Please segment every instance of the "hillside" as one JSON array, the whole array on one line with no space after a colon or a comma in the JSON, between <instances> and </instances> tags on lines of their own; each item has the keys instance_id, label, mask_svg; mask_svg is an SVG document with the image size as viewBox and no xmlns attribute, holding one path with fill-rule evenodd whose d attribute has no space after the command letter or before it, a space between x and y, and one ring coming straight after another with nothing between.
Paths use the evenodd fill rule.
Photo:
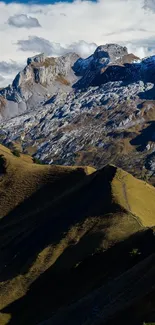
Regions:
<instances>
[{"instance_id":1,"label":"hillside","mask_svg":"<svg viewBox=\"0 0 155 325\"><path fill-rule=\"evenodd\" d=\"M80 165L84 166L91 165L97 170L108 164L114 164L127 171L136 177L147 181L151 184L155 185L154 123L155 109L154 84L155 57L152 56L141 60L132 53L128 53L127 48L116 44L106 44L98 47L92 55L85 59L81 58L75 53L68 53L60 57L46 57L43 53L27 59L27 64L23 70L18 73L11 85L0 90L0 143L9 146L13 143L19 144L21 153L32 155L48 164L59 165Z\"/></svg>"},{"instance_id":2,"label":"hillside","mask_svg":"<svg viewBox=\"0 0 155 325\"><path fill-rule=\"evenodd\" d=\"M63 167L51 165L38 165L33 163L30 157L26 156L15 157L9 150L1 145L0 150L1 157L0 206L1 213L0 226L0 247L1 251L0 262L0 324L23 325L34 325L44 321L49 318L49 324L71 324L72 316L72 306L66 307L76 301L77 324L99 324L95 312L87 323L83 310L85 305L82 299L88 303L90 309L90 293L94 300L97 291L101 292L103 286L103 298L107 293L119 297L118 290L123 290L125 284L128 280L121 280L120 276L124 279L130 279L134 282L145 268L153 267L154 258L149 256L154 253L154 246L155 242L153 226L155 225L155 188L145 182L138 180L123 170L112 165L108 165L97 171L90 167ZM144 306L143 313L133 318L133 324L136 319L144 321L149 312L154 310L150 305L149 309ZM129 287L133 295L136 295L139 304L145 291L137 294L136 288ZM152 277L147 287L149 292L154 284ZM100 310L108 307L104 307L108 303L104 300ZM61 316L65 312L64 317L69 317L64 323ZM59 308L63 308L63 312L57 312ZM124 313L127 307L122 305ZM107 315L104 320L110 320ZM133 300L129 298L129 303Z\"/></svg>"},{"instance_id":3,"label":"hillside","mask_svg":"<svg viewBox=\"0 0 155 325\"><path fill-rule=\"evenodd\" d=\"M0 143L8 146L14 142L20 144L20 149L22 153L33 155L48 164L65 165L91 165L98 170L109 163L117 165L137 177L148 181L154 185L155 181L154 125L155 109L154 77L155 71L155 55L141 60L132 53L128 53L127 48L116 44L106 44L98 47L92 55L85 59L81 58L75 53L69 53L59 57L46 57L43 53L27 59L26 67L17 74L11 85L0 90Z\"/></svg>"},{"instance_id":4,"label":"hillside","mask_svg":"<svg viewBox=\"0 0 155 325\"><path fill-rule=\"evenodd\" d=\"M79 168L73 167L54 166L34 164L30 156L22 155L21 154L20 158L13 155L10 150L5 147L0 145L0 155L2 155L2 160L4 160L4 170L2 170L0 191L1 191L0 201L1 211L1 218L7 215L16 207L20 210L20 206L19 205L29 198L35 193L39 193L38 198L37 195L32 203L31 210L36 208L39 209L44 202L46 206L49 198L47 191L50 190L50 200L58 196L65 191L69 187L75 186L76 182L79 182L86 175L95 170L90 167L83 167Z\"/></svg>"}]
</instances>

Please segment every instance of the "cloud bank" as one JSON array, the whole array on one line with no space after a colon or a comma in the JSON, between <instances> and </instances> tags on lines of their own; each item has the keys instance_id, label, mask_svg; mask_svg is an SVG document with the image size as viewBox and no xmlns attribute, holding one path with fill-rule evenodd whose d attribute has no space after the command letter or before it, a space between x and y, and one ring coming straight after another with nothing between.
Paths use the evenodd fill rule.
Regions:
<instances>
[{"instance_id":1,"label":"cloud bank","mask_svg":"<svg viewBox=\"0 0 155 325\"><path fill-rule=\"evenodd\" d=\"M88 43L82 40L78 42L71 43L70 45L65 46L61 46L61 44L59 43L50 42L49 40L40 37L34 36L30 36L29 35L28 40L20 40L17 42L17 46L18 44L20 50L24 52L28 52L31 51L35 53L40 53L44 52L47 56L60 56L65 54L69 52L74 52L78 54L83 57L87 57L92 54L95 50L97 46L97 44L93 43Z\"/></svg>"},{"instance_id":2,"label":"cloud bank","mask_svg":"<svg viewBox=\"0 0 155 325\"><path fill-rule=\"evenodd\" d=\"M46 54L55 56L64 54L68 51L76 52L83 57L89 56L95 49L99 45L109 43L116 43L128 46L129 51L141 57L155 54L155 0L99 0L96 2L75 0L73 3L65 2L61 2L52 4L38 5L34 3L22 4L12 3L8 5L0 1L0 39L1 43L0 58L0 62L5 62L10 63L12 59L20 65L26 64L26 58L40 52L45 52ZM0 74L5 78L4 72L0 68Z\"/></svg>"},{"instance_id":3,"label":"cloud bank","mask_svg":"<svg viewBox=\"0 0 155 325\"><path fill-rule=\"evenodd\" d=\"M41 52L40 53L44 52L46 55L50 55L52 51L51 46L52 48L52 45L50 41L40 37L34 36L29 36L27 40L21 40L17 41L17 45L18 45L20 50L24 52L29 52L29 51L37 53Z\"/></svg>"},{"instance_id":4,"label":"cloud bank","mask_svg":"<svg viewBox=\"0 0 155 325\"><path fill-rule=\"evenodd\" d=\"M9 25L12 26L19 28L28 28L26 29L32 28L41 27L37 18L29 17L27 15L23 14L16 14L16 15L9 17L8 22Z\"/></svg>"},{"instance_id":5,"label":"cloud bank","mask_svg":"<svg viewBox=\"0 0 155 325\"><path fill-rule=\"evenodd\" d=\"M20 63L10 60L9 62L1 61L0 64L0 87L3 87L8 85L12 83L12 81L17 73L23 69L24 65L24 63Z\"/></svg>"},{"instance_id":6,"label":"cloud bank","mask_svg":"<svg viewBox=\"0 0 155 325\"><path fill-rule=\"evenodd\" d=\"M153 10L151 11L155 12L155 1L153 0L145 0L144 3L144 9Z\"/></svg>"},{"instance_id":7,"label":"cloud bank","mask_svg":"<svg viewBox=\"0 0 155 325\"><path fill-rule=\"evenodd\" d=\"M5 75L12 74L18 72L22 67L22 65L17 63L17 62L11 60L10 62L1 61L0 64L0 69L1 73L3 73Z\"/></svg>"}]
</instances>

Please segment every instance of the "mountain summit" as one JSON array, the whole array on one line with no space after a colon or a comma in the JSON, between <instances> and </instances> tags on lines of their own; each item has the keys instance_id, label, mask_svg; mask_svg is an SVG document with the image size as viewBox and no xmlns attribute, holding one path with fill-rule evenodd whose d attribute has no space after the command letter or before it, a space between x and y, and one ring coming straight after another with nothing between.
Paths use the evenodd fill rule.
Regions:
<instances>
[{"instance_id":1,"label":"mountain summit","mask_svg":"<svg viewBox=\"0 0 155 325\"><path fill-rule=\"evenodd\" d=\"M16 144L20 147L21 152L29 153L47 163L66 164L70 165L79 164L91 164L95 167L99 168L110 162L114 163L139 177L149 178L154 183L155 160L154 151L154 126L155 92L154 88L155 64L155 56L141 60L133 54L127 52L127 48L116 44L107 44L98 47L92 55L85 59L80 58L76 53L69 53L64 56L53 58L46 57L43 53L27 59L27 64L23 71L19 72L11 85L0 91L0 103L1 129L0 134L2 143L9 146Z\"/></svg>"},{"instance_id":2,"label":"mountain summit","mask_svg":"<svg viewBox=\"0 0 155 325\"><path fill-rule=\"evenodd\" d=\"M127 48L114 44L108 44L103 46L99 46L95 51L93 55L86 59L81 59L76 53L69 53L63 56L55 58L46 57L43 53L27 59L27 65L24 70L18 73L11 85L0 91L0 95L10 102L8 102L9 107L13 105L9 112L10 116L16 115L18 109L20 113L37 104L38 105L45 101L46 96L51 96L57 92L71 92L72 86L76 88L87 87L91 85L95 77L100 73L101 69L106 68L113 63L118 63L118 60L123 60L124 57L128 56ZM4 112L4 116L8 114L7 107ZM16 110L13 108L16 104Z\"/></svg>"},{"instance_id":3,"label":"mountain summit","mask_svg":"<svg viewBox=\"0 0 155 325\"><path fill-rule=\"evenodd\" d=\"M71 85L77 80L72 70L72 65L76 62L79 57L73 53L68 54L57 58L49 58L42 54L37 55L31 58L27 58L27 65L23 71L19 72L13 81L11 85L5 88L0 91L0 95L4 97L8 101L5 110L3 111L4 117L11 117L15 115L19 114L32 107L40 105L46 99L57 91L61 91L64 89L65 93L71 90Z\"/></svg>"},{"instance_id":4,"label":"mountain summit","mask_svg":"<svg viewBox=\"0 0 155 325\"><path fill-rule=\"evenodd\" d=\"M92 55L84 60L74 53L54 58L40 54L28 59L26 67L16 76L11 85L0 90L0 268L0 325L125 325L138 325L151 324L155 319L155 252L155 187L155 147L155 56L141 60L133 54L127 52L127 48L116 44L108 44L98 47Z\"/></svg>"}]
</instances>

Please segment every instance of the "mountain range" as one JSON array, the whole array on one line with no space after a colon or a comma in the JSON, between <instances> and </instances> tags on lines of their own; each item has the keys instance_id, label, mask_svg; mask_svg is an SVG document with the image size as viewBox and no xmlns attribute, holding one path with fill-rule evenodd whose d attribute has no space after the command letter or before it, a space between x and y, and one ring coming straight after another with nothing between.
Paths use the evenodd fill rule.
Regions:
<instances>
[{"instance_id":1,"label":"mountain range","mask_svg":"<svg viewBox=\"0 0 155 325\"><path fill-rule=\"evenodd\" d=\"M0 325L147 325L152 325L155 320L155 189L155 95L155 56L141 59L128 52L126 47L115 44L107 44L98 47L92 55L84 60L75 53L69 53L61 57L46 57L43 53L27 59L27 66L19 73L8 87L0 89Z\"/></svg>"},{"instance_id":2,"label":"mountain range","mask_svg":"<svg viewBox=\"0 0 155 325\"><path fill-rule=\"evenodd\" d=\"M155 73L155 55L141 60L133 54L127 52L127 48L116 44L107 44L98 47L90 57L83 59L74 53L69 53L61 57L50 58L40 54L28 59L26 67L16 76L11 85L0 90L0 110L1 114L0 127L0 142L9 147L17 146L21 152L32 155L44 162L50 164L73 165L91 165L96 168L100 168L109 163L113 163L140 178L147 179L154 185L155 180L154 125L155 93L154 87Z\"/></svg>"}]
</instances>

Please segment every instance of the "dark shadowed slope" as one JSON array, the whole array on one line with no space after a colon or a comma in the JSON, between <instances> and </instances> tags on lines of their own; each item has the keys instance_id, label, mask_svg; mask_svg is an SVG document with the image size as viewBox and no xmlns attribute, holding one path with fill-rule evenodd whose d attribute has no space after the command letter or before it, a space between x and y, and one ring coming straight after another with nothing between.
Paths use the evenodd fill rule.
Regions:
<instances>
[{"instance_id":1,"label":"dark shadowed slope","mask_svg":"<svg viewBox=\"0 0 155 325\"><path fill-rule=\"evenodd\" d=\"M29 325L34 325L50 317L59 309L80 299L88 293L94 295L93 291L122 274L154 252L154 235L152 230L147 228L155 226L155 189L146 183L138 180L129 174L112 165L106 166L102 170L96 171L89 167L78 168L34 165L29 157L14 157L9 150L1 147L1 151L4 155L2 162L3 169L1 175L0 189L1 193L0 200L1 213L0 228L0 303L1 307L0 324ZM61 324L70 324L55 316ZM79 317L83 317L79 308ZM70 310L65 315L69 316Z\"/></svg>"}]
</instances>

